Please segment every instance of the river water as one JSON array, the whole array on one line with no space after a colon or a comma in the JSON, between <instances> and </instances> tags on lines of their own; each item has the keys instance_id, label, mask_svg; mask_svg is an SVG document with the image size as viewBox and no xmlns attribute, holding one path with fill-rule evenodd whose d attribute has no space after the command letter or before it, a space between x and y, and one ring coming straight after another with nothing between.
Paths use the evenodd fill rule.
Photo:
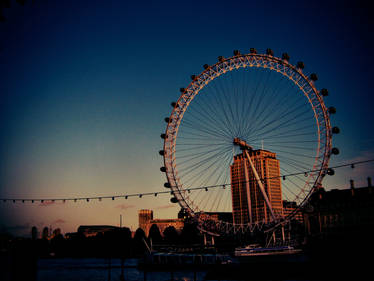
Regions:
<instances>
[{"instance_id":1,"label":"river water","mask_svg":"<svg viewBox=\"0 0 374 281\"><path fill-rule=\"evenodd\" d=\"M121 263L120 259L97 259L93 258L81 259L63 258L65 259L39 259L38 262L37 281L115 281L120 280L121 272ZM206 271L200 271L195 272L191 271L159 272L144 272L137 269L136 267L138 260L136 259L125 259L124 280L129 281L141 281L145 280L150 281L178 280L189 281L195 281L205 280Z\"/></svg>"}]
</instances>

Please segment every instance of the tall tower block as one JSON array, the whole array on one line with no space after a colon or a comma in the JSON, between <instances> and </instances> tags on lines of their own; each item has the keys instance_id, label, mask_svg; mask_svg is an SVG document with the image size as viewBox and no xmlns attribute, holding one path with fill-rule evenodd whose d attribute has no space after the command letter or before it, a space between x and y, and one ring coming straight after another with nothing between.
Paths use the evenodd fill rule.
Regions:
<instances>
[{"instance_id":1,"label":"tall tower block","mask_svg":"<svg viewBox=\"0 0 374 281\"><path fill-rule=\"evenodd\" d=\"M233 164L230 167L232 198L233 220L233 224L246 224L250 222L269 222L271 219L271 214L269 209L266 204L264 197L257 182L249 162L244 153L234 156ZM260 178L263 179L263 186L271 204L273 210L276 216L283 216L282 193L281 186L279 161L276 157L275 153L265 150L260 149L258 150L252 150L248 151L250 157Z\"/></svg>"}]
</instances>

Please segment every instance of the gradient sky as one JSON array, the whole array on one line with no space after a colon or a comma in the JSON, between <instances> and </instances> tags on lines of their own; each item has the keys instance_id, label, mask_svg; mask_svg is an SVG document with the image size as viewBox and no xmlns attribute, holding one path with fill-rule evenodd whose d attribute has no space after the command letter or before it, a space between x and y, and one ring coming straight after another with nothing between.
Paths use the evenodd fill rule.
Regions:
<instances>
[{"instance_id":1,"label":"gradient sky","mask_svg":"<svg viewBox=\"0 0 374 281\"><path fill-rule=\"evenodd\" d=\"M290 53L291 64L301 60L306 64L305 73L318 73L317 88L327 88L331 94L325 100L327 105L337 107L337 113L330 121L342 130L332 141L342 152L331 160L332 165L374 158L374 141L372 105L374 100L371 82L373 78L373 21L369 7L359 1L259 1L36 1L33 5L29 0L24 7L13 1L11 7L1 11L8 21L0 24L0 198L58 198L115 195L163 190L164 176L159 170L163 159L157 154L162 145L161 135L166 125L163 119L171 113L170 102L179 99L179 88L189 85L191 74L198 74L203 70L202 65L216 63L218 55L231 56L234 48L246 53L253 46L260 52L272 47L277 57L284 52ZM75 231L79 225L100 224L119 225L119 215L123 214L123 223L135 230L137 226L137 210L144 208L153 208L156 217L163 218L175 217L179 207L171 204L167 195L154 198L106 200L102 202L89 202L42 204L0 202L0 231L9 231L16 234L29 234L34 224L40 229L45 226L60 227L64 233ZM350 178L356 180L357 185L364 184L367 176L374 177L374 165L337 169L336 176L328 178L324 183L327 189L348 187Z\"/></svg>"}]
</instances>

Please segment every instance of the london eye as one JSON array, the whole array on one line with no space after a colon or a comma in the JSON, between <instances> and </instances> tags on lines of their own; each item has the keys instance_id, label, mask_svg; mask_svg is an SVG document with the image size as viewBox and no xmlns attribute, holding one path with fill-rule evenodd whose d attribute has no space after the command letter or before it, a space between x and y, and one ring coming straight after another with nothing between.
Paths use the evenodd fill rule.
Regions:
<instances>
[{"instance_id":1,"label":"london eye","mask_svg":"<svg viewBox=\"0 0 374 281\"><path fill-rule=\"evenodd\" d=\"M290 56L285 53L280 57L276 57L270 48L262 55L252 48L249 53L243 54L236 50L231 58L218 57L218 61L212 65L204 64L202 73L191 76L191 82L185 87L180 89L179 99L172 103L172 112L165 120L167 124L165 132L161 136L164 142L163 148L160 152L164 159L164 165L160 170L165 173L167 180L165 187L170 189L172 196L172 202L178 202L187 213L198 222L201 228L214 233L263 229L272 225L290 220L307 202L311 194L320 186L325 175L333 172L328 166L330 156L339 152L337 148L332 148L332 133L338 133L339 129L330 125L330 115L335 113L335 108L325 106L324 99L328 94L327 89L316 89L317 75L313 73L308 75L304 73L304 62L290 63ZM290 201L296 206L293 211L286 214L279 205ZM226 219L224 214L232 214L232 218Z\"/></svg>"}]
</instances>

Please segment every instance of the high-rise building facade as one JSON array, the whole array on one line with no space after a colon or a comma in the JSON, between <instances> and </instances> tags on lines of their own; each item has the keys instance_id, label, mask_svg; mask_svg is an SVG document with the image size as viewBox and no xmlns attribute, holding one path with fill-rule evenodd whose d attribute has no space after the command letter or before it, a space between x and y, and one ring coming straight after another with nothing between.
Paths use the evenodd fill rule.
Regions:
<instances>
[{"instance_id":1,"label":"high-rise building facade","mask_svg":"<svg viewBox=\"0 0 374 281\"><path fill-rule=\"evenodd\" d=\"M232 195L233 224L246 224L250 222L269 222L271 219L271 213L267 205L249 162L244 153L234 156L234 160L230 168ZM274 212L275 216L283 216L283 210L279 160L276 159L276 154L269 151L258 149L260 150L249 150L248 153L259 176L262 181L265 191Z\"/></svg>"}]
</instances>

